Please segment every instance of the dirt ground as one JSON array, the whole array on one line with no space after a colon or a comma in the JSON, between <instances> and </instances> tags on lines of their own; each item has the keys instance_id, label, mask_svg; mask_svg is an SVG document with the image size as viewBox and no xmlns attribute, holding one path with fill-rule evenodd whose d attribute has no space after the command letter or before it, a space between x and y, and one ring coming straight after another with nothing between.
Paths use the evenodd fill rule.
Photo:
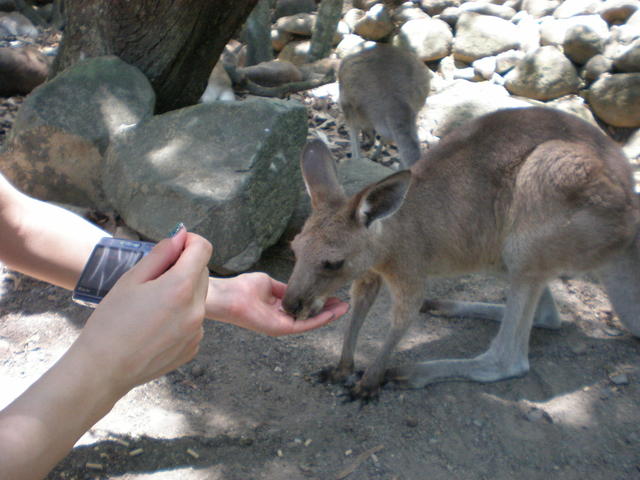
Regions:
<instances>
[{"instance_id":1,"label":"dirt ground","mask_svg":"<svg viewBox=\"0 0 640 480\"><path fill-rule=\"evenodd\" d=\"M442 383L419 390L384 389L378 404L344 403L341 387L316 383L315 372L337 361L346 318L317 331L297 336L272 338L209 321L198 358L175 372L132 391L88 433L47 478L52 479L182 479L247 480L344 479L356 480L481 479L640 479L640 343L620 326L599 286L588 279L563 279L551 285L564 320L560 331L534 330L531 341L531 371L526 377L492 384ZM68 292L2 269L0 283L0 406L5 405L40 375L69 346L91 311L72 303ZM448 356L470 356L484 351L498 326L488 321L443 318L426 314L413 326L392 360L392 364ZM469 276L461 278L434 281L427 296L490 301L503 301L504 284L490 277ZM389 296L383 291L363 329L356 359L360 367L372 359L386 334ZM285 279L291 266L282 249L275 248L259 268Z\"/></svg>"}]
</instances>

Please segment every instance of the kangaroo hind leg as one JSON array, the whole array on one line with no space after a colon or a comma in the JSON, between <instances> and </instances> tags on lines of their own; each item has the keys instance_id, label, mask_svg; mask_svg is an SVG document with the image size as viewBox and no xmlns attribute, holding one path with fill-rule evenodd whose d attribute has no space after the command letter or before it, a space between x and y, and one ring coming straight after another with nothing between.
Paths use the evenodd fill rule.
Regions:
<instances>
[{"instance_id":1,"label":"kangaroo hind leg","mask_svg":"<svg viewBox=\"0 0 640 480\"><path fill-rule=\"evenodd\" d=\"M387 379L411 388L420 388L435 382L456 379L463 379L481 382L492 382L524 375L529 371L528 348L530 332L540 297L544 289L544 284L533 281L516 281L511 284L502 322L499 331L488 350L474 358L433 360L387 370Z\"/></svg>"},{"instance_id":2,"label":"kangaroo hind leg","mask_svg":"<svg viewBox=\"0 0 640 480\"><path fill-rule=\"evenodd\" d=\"M436 312L447 317L465 317L491 320L501 322L505 313L505 306L501 304L497 304L481 302L475 302L444 300L425 300L421 308L421 313ZM559 329L561 324L560 317L552 294L548 286L543 290L534 317L533 326L536 327L550 329Z\"/></svg>"}]
</instances>

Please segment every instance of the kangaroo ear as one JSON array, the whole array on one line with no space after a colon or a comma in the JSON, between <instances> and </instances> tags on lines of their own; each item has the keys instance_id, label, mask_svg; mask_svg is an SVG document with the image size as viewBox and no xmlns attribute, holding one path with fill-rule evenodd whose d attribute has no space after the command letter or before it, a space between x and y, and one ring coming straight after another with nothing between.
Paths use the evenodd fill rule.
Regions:
<instances>
[{"instance_id":1,"label":"kangaroo ear","mask_svg":"<svg viewBox=\"0 0 640 480\"><path fill-rule=\"evenodd\" d=\"M369 227L373 222L393 214L402 206L411 181L411 170L403 170L392 175L366 188L356 196L356 205L355 214L358 221L362 223L365 227Z\"/></svg>"},{"instance_id":2,"label":"kangaroo ear","mask_svg":"<svg viewBox=\"0 0 640 480\"><path fill-rule=\"evenodd\" d=\"M301 168L304 181L311 200L312 206L315 209L324 204L330 204L343 202L345 198L345 194L338 180L335 162L328 148L322 140L318 139L314 139L307 142L301 157Z\"/></svg>"}]
</instances>

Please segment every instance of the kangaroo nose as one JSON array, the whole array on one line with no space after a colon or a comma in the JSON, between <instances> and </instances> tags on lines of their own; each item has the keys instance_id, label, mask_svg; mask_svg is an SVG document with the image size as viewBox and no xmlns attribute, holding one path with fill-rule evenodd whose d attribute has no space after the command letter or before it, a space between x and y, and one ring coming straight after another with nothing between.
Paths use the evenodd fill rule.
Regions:
<instances>
[{"instance_id":1,"label":"kangaroo nose","mask_svg":"<svg viewBox=\"0 0 640 480\"><path fill-rule=\"evenodd\" d=\"M292 316L296 317L298 313L302 310L303 306L302 300L298 298L290 299L285 298L283 305L284 310Z\"/></svg>"}]
</instances>

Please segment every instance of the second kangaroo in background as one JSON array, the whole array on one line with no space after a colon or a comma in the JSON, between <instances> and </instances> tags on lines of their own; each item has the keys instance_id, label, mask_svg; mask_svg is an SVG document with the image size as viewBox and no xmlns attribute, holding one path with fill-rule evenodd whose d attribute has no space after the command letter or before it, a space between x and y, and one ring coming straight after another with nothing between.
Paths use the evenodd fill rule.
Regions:
<instances>
[{"instance_id":1,"label":"second kangaroo in background","mask_svg":"<svg viewBox=\"0 0 640 480\"><path fill-rule=\"evenodd\" d=\"M370 140L375 140L376 131L385 141L393 141L398 147L403 168L408 168L420 158L420 147L416 125L416 116L425 103L430 84L430 74L426 66L413 54L405 49L386 44L376 44L357 53L347 56L341 63L338 74L341 107L345 116L350 138L352 158L360 159L359 134L361 130Z\"/></svg>"},{"instance_id":2,"label":"second kangaroo in background","mask_svg":"<svg viewBox=\"0 0 640 480\"><path fill-rule=\"evenodd\" d=\"M331 381L346 381L354 371L354 351L358 332L384 280L392 296L391 327L382 349L351 391L353 398L374 398L385 378L412 387L422 387L432 382L455 378L489 382L525 375L529 369L529 338L532 325L558 329L561 323L547 282L562 274L594 270L602 281L617 315L634 336L640 337L640 208L633 184L631 166L619 147L594 126L572 115L547 108L524 108L498 111L467 123L446 137L409 170L400 171L347 198L337 179L335 164L326 146L318 139L309 143L302 156L303 175L312 201L313 212L292 244L296 261L282 306L299 320L318 313L325 298L350 281L353 311L338 365L327 372ZM389 357L413 320L418 318L422 306L456 314L502 320L499 330L487 351L473 358L435 360L386 369ZM505 276L509 282L506 306L446 301L422 303L428 275L453 275L487 270Z\"/></svg>"}]
</instances>

